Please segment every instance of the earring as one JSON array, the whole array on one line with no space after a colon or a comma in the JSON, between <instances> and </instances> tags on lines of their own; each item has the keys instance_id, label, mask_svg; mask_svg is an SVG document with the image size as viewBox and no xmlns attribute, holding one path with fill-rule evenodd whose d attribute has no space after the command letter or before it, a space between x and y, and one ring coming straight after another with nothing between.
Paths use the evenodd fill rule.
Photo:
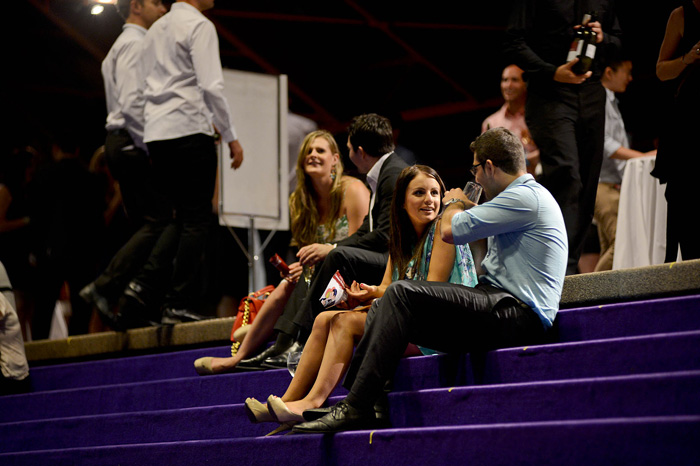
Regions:
<instances>
[{"instance_id":1,"label":"earring","mask_svg":"<svg viewBox=\"0 0 700 466\"><path fill-rule=\"evenodd\" d=\"M336 167L337 166L333 165L331 171L331 180L334 181L335 181L337 176Z\"/></svg>"}]
</instances>

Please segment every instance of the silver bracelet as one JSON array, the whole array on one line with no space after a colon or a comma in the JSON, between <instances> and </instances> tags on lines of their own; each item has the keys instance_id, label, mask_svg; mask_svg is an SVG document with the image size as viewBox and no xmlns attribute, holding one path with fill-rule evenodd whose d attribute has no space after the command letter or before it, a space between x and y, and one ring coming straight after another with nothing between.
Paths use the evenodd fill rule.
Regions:
<instances>
[{"instance_id":1,"label":"silver bracelet","mask_svg":"<svg viewBox=\"0 0 700 466\"><path fill-rule=\"evenodd\" d=\"M460 203L462 206L462 210L467 210L467 205L463 200L456 198L452 198L445 203L445 208L446 208L451 205L456 203Z\"/></svg>"}]
</instances>

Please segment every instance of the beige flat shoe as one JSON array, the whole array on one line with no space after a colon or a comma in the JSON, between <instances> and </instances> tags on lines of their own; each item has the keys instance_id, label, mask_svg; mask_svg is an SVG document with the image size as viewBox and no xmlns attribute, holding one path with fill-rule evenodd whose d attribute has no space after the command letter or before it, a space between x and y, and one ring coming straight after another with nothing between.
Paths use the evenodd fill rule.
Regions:
<instances>
[{"instance_id":1,"label":"beige flat shoe","mask_svg":"<svg viewBox=\"0 0 700 466\"><path fill-rule=\"evenodd\" d=\"M245 401L245 410L248 417L250 421L254 423L269 422L274 422L275 420L270 413L267 407L254 398L247 398Z\"/></svg>"},{"instance_id":2,"label":"beige flat shoe","mask_svg":"<svg viewBox=\"0 0 700 466\"><path fill-rule=\"evenodd\" d=\"M296 423L305 422L305 421L302 415L293 412L289 410L284 402L278 397L271 395L267 401L267 407L271 416L275 418L279 422L283 424Z\"/></svg>"},{"instance_id":3,"label":"beige flat shoe","mask_svg":"<svg viewBox=\"0 0 700 466\"><path fill-rule=\"evenodd\" d=\"M236 368L221 368L218 370L214 370L212 366L213 360L219 358L209 357L203 357L195 360L194 365L195 369L199 375L208 375L223 374L235 372Z\"/></svg>"},{"instance_id":4,"label":"beige flat shoe","mask_svg":"<svg viewBox=\"0 0 700 466\"><path fill-rule=\"evenodd\" d=\"M213 357L202 357L194 361L194 367L196 371L199 375L212 375L215 373L212 369L212 363Z\"/></svg>"}]
</instances>

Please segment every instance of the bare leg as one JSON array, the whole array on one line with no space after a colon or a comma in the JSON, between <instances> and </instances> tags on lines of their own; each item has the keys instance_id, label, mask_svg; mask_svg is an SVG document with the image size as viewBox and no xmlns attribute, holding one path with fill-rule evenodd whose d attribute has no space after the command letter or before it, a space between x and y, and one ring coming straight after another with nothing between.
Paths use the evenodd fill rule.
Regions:
<instances>
[{"instance_id":1,"label":"bare leg","mask_svg":"<svg viewBox=\"0 0 700 466\"><path fill-rule=\"evenodd\" d=\"M305 396L316 379L320 367L323 359L331 327L331 323L336 315L348 312L346 311L326 311L318 315L315 319L312 331L307 341L294 377L287 390L282 397L282 401L293 400L297 400Z\"/></svg>"},{"instance_id":2,"label":"bare leg","mask_svg":"<svg viewBox=\"0 0 700 466\"><path fill-rule=\"evenodd\" d=\"M312 388L303 399L295 398L283 399L288 409L300 415L305 410L320 407L339 383L346 371L352 356L354 346L364 333L364 326L367 314L363 312L345 312L334 315L331 320L330 332L326 343L322 361Z\"/></svg>"},{"instance_id":3,"label":"bare leg","mask_svg":"<svg viewBox=\"0 0 700 466\"><path fill-rule=\"evenodd\" d=\"M240 361L250 356L252 352L268 339L272 335L275 323L281 314L291 294L294 289L294 285L283 279L266 299L251 326L236 355L228 358L212 358L212 369L215 373L233 369Z\"/></svg>"}]
</instances>

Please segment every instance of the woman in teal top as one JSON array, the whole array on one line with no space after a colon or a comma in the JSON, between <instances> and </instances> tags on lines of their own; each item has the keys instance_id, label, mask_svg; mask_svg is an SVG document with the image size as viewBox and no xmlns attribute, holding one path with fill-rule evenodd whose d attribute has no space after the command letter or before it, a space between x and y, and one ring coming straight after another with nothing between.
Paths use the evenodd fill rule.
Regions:
<instances>
[{"instance_id":1,"label":"woman in teal top","mask_svg":"<svg viewBox=\"0 0 700 466\"><path fill-rule=\"evenodd\" d=\"M441 203L446 188L439 176L431 167L415 165L404 169L397 180L392 203L392 227L388 261L384 277L379 286L354 283L347 290L351 307L361 303L360 309L326 311L317 316L294 377L285 394L280 398L270 395L267 405L249 397L245 403L248 416L254 422L277 421L286 426L303 421L303 410L320 407L343 377L352 355L354 345L363 335L367 309L373 300L380 298L389 284L396 279L419 279L433 281L446 281L473 287L477 282L474 263L468 246L457 246L446 243L434 232L439 228Z\"/></svg>"},{"instance_id":2,"label":"woman in teal top","mask_svg":"<svg viewBox=\"0 0 700 466\"><path fill-rule=\"evenodd\" d=\"M478 283L474 263L471 252L468 245L455 245L455 257L453 267L448 280L449 283L458 284L473 287ZM440 221L435 221L430 228L423 247L418 269L415 269L415 258L412 258L407 267L405 279L420 280L426 281L428 279L434 239L437 225ZM417 346L423 355L438 354L437 351L419 346ZM398 267L394 266L392 272L392 282L399 279Z\"/></svg>"}]
</instances>

